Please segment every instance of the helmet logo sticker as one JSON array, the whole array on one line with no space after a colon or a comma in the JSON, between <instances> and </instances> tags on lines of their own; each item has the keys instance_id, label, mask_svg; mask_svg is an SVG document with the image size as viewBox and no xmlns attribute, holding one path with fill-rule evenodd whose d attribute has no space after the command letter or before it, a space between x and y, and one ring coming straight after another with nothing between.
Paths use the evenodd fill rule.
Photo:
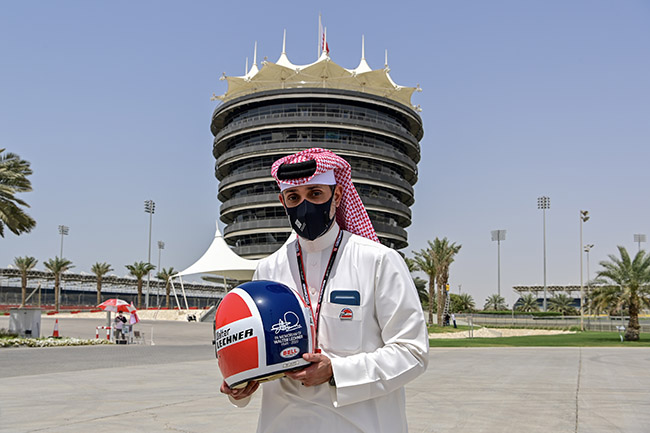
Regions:
<instances>
[{"instance_id":1,"label":"helmet logo sticker","mask_svg":"<svg viewBox=\"0 0 650 433\"><path fill-rule=\"evenodd\" d=\"M304 337L301 324L298 315L292 311L287 311L279 321L271 326L271 331L275 331L275 335L273 338L273 344L280 349L280 356L285 359L297 356L300 352L296 346Z\"/></svg>"},{"instance_id":2,"label":"helmet logo sticker","mask_svg":"<svg viewBox=\"0 0 650 433\"><path fill-rule=\"evenodd\" d=\"M249 328L238 332L236 331L231 334L231 328L222 328L216 332L215 336L215 340L216 348L220 349L240 341L250 338L254 336L253 328Z\"/></svg>"},{"instance_id":3,"label":"helmet logo sticker","mask_svg":"<svg viewBox=\"0 0 650 433\"><path fill-rule=\"evenodd\" d=\"M292 346L294 347L289 347L281 351L280 355L281 357L286 359L294 357L299 354L300 350L298 347Z\"/></svg>"},{"instance_id":4,"label":"helmet logo sticker","mask_svg":"<svg viewBox=\"0 0 650 433\"><path fill-rule=\"evenodd\" d=\"M280 319L277 324L272 325L271 330L277 334L283 331L288 332L301 328L300 322L297 314L291 311L289 311L284 314L284 320Z\"/></svg>"}]
</instances>

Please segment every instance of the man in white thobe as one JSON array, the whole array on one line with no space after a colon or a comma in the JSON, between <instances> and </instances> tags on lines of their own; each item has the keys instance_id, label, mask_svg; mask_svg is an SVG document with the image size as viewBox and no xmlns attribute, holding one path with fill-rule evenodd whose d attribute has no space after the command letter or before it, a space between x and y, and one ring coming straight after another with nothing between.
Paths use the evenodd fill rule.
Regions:
<instances>
[{"instance_id":1,"label":"man in white thobe","mask_svg":"<svg viewBox=\"0 0 650 433\"><path fill-rule=\"evenodd\" d=\"M303 355L312 364L304 369L263 385L262 406L257 429L259 433L327 432L346 433L350 432L393 433L407 432L404 385L425 371L428 361L428 337L421 305L406 264L397 252L379 243L366 212L350 179L350 166L345 160L325 149L309 149L276 161L271 170L281 189L280 199L298 236L259 264L253 278L279 282L297 291L311 307L317 327L317 352ZM244 389L230 389L224 383L221 388L236 406L245 406L260 384L252 382Z\"/></svg>"}]
</instances>

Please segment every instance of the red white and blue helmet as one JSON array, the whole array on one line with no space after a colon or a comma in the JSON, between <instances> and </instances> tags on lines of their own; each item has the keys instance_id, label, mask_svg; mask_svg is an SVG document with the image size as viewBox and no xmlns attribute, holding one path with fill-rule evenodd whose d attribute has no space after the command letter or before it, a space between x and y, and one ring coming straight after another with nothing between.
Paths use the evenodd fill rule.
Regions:
<instances>
[{"instance_id":1,"label":"red white and blue helmet","mask_svg":"<svg viewBox=\"0 0 650 433\"><path fill-rule=\"evenodd\" d=\"M303 354L313 352L314 328L310 310L295 291L282 284L270 281L260 280L245 283L240 285L228 293L220 303L215 316L215 348L219 367L227 385L232 388L244 387L250 380L267 381L282 377L286 371L302 368L310 364L302 358Z\"/></svg>"}]
</instances>

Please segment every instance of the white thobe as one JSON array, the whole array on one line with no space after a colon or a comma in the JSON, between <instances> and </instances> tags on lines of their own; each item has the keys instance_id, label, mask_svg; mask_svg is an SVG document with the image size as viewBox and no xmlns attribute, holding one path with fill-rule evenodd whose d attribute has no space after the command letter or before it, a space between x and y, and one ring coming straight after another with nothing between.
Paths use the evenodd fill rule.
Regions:
<instances>
[{"instance_id":1,"label":"white thobe","mask_svg":"<svg viewBox=\"0 0 650 433\"><path fill-rule=\"evenodd\" d=\"M313 433L349 432L388 433L407 432L404 385L425 371L428 361L428 337L424 317L417 293L406 265L398 253L374 241L344 232L342 242L326 287L320 312L318 342L323 354L331 359L336 387L325 384L309 387L302 386L300 382L287 377L262 384L262 405L257 432L262 433L308 432ZM330 231L313 242L300 238L307 284L315 311L322 279L339 229L336 222ZM276 252L259 263L254 278L276 281L287 285L302 295L294 241L284 245ZM352 311L352 318L343 319L339 316L346 307ZM233 403L239 406L245 406L251 397ZM331 296L333 291L344 293L343 297ZM358 305L351 305L348 299L359 299Z\"/></svg>"}]
</instances>

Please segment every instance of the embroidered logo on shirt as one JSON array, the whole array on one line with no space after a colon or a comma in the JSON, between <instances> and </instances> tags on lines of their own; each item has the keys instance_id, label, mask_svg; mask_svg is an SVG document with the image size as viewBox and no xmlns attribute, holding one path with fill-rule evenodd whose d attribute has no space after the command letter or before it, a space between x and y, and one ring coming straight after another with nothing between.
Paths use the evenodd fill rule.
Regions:
<instances>
[{"instance_id":1,"label":"embroidered logo on shirt","mask_svg":"<svg viewBox=\"0 0 650 433\"><path fill-rule=\"evenodd\" d=\"M342 320L352 320L353 318L353 311L349 308L343 308L339 314L339 318Z\"/></svg>"}]
</instances>

